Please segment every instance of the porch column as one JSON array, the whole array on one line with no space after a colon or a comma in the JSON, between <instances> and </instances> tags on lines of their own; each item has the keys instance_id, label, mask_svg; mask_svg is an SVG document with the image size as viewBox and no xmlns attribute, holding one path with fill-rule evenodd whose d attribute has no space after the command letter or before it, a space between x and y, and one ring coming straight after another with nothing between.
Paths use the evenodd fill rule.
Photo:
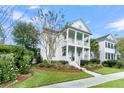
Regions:
<instances>
[{"instance_id":1,"label":"porch column","mask_svg":"<svg viewBox=\"0 0 124 93\"><path fill-rule=\"evenodd\" d=\"M77 37L77 31L75 31L75 43L76 45Z\"/></svg>"},{"instance_id":2,"label":"porch column","mask_svg":"<svg viewBox=\"0 0 124 93\"><path fill-rule=\"evenodd\" d=\"M84 48L82 48L82 60L84 60Z\"/></svg>"},{"instance_id":3,"label":"porch column","mask_svg":"<svg viewBox=\"0 0 124 93\"><path fill-rule=\"evenodd\" d=\"M89 58L88 58L90 61L90 35L89 37L88 40L89 38L88 44L89 42Z\"/></svg>"},{"instance_id":4,"label":"porch column","mask_svg":"<svg viewBox=\"0 0 124 93\"><path fill-rule=\"evenodd\" d=\"M67 29L66 34L66 38L67 36L66 40L67 44L66 45L66 60L69 61L68 54L68 47L69 49L68 43L68 39L69 33L69 29Z\"/></svg>"},{"instance_id":5,"label":"porch column","mask_svg":"<svg viewBox=\"0 0 124 93\"><path fill-rule=\"evenodd\" d=\"M88 38L89 48L90 46L90 35Z\"/></svg>"},{"instance_id":6,"label":"porch column","mask_svg":"<svg viewBox=\"0 0 124 93\"><path fill-rule=\"evenodd\" d=\"M82 32L82 43L84 47L84 34Z\"/></svg>"},{"instance_id":7,"label":"porch column","mask_svg":"<svg viewBox=\"0 0 124 93\"><path fill-rule=\"evenodd\" d=\"M75 45L75 53L74 51L75 56L74 54L75 58L74 56L75 60L73 61L77 61L77 47Z\"/></svg>"},{"instance_id":8,"label":"porch column","mask_svg":"<svg viewBox=\"0 0 124 93\"><path fill-rule=\"evenodd\" d=\"M90 47L88 53L89 57L88 55L88 60L90 60Z\"/></svg>"}]
</instances>

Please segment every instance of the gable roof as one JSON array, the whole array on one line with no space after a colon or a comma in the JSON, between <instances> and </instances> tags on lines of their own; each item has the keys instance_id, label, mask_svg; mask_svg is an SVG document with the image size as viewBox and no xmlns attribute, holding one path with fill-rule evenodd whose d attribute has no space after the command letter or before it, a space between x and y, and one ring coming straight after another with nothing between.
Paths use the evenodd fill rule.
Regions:
<instances>
[{"instance_id":1,"label":"gable roof","mask_svg":"<svg viewBox=\"0 0 124 93\"><path fill-rule=\"evenodd\" d=\"M106 40L112 42L116 43L116 39L114 38L112 34L108 34L101 37L95 39L98 41L98 42ZM110 36L113 38L111 39L107 38Z\"/></svg>"},{"instance_id":2,"label":"gable roof","mask_svg":"<svg viewBox=\"0 0 124 93\"><path fill-rule=\"evenodd\" d=\"M77 30L82 31L86 33L91 34L90 30L88 28L85 23L84 23L82 19L77 19L79 20L74 21L67 26Z\"/></svg>"}]
</instances>

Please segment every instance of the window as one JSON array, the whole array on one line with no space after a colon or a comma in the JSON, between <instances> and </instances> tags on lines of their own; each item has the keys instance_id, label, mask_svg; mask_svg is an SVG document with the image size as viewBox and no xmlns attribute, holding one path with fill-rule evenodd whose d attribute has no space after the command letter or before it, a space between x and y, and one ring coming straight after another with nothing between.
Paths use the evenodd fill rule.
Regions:
<instances>
[{"instance_id":1,"label":"window","mask_svg":"<svg viewBox=\"0 0 124 93\"><path fill-rule=\"evenodd\" d=\"M66 56L66 46L65 46L63 47L62 48L62 56Z\"/></svg>"},{"instance_id":2,"label":"window","mask_svg":"<svg viewBox=\"0 0 124 93\"><path fill-rule=\"evenodd\" d=\"M85 34L84 37L84 42L89 42L89 36Z\"/></svg>"},{"instance_id":3,"label":"window","mask_svg":"<svg viewBox=\"0 0 124 93\"><path fill-rule=\"evenodd\" d=\"M116 46L113 47L116 49Z\"/></svg>"},{"instance_id":4,"label":"window","mask_svg":"<svg viewBox=\"0 0 124 93\"><path fill-rule=\"evenodd\" d=\"M111 59L114 60L114 55L115 54L111 53Z\"/></svg>"},{"instance_id":5,"label":"window","mask_svg":"<svg viewBox=\"0 0 124 93\"><path fill-rule=\"evenodd\" d=\"M108 48L110 48L110 43L108 43Z\"/></svg>"},{"instance_id":6,"label":"window","mask_svg":"<svg viewBox=\"0 0 124 93\"><path fill-rule=\"evenodd\" d=\"M115 54L113 54L114 59L115 61Z\"/></svg>"},{"instance_id":7,"label":"window","mask_svg":"<svg viewBox=\"0 0 124 93\"><path fill-rule=\"evenodd\" d=\"M105 53L105 59L107 59L107 54L109 53Z\"/></svg>"},{"instance_id":8,"label":"window","mask_svg":"<svg viewBox=\"0 0 124 93\"><path fill-rule=\"evenodd\" d=\"M113 44L111 44L111 49L113 49Z\"/></svg>"},{"instance_id":9,"label":"window","mask_svg":"<svg viewBox=\"0 0 124 93\"><path fill-rule=\"evenodd\" d=\"M107 49L107 42L105 42L105 46Z\"/></svg>"},{"instance_id":10,"label":"window","mask_svg":"<svg viewBox=\"0 0 124 93\"><path fill-rule=\"evenodd\" d=\"M110 53L108 53L108 59L110 59Z\"/></svg>"}]
</instances>

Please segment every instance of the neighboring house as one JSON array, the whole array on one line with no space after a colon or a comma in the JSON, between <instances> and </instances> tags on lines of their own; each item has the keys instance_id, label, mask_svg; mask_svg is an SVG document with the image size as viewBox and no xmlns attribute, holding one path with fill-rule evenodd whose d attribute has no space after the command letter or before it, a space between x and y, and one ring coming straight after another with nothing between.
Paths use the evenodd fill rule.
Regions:
<instances>
[{"instance_id":1,"label":"neighboring house","mask_svg":"<svg viewBox=\"0 0 124 93\"><path fill-rule=\"evenodd\" d=\"M101 61L101 62L109 60L117 60L120 56L119 52L117 52L116 47L117 40L116 40L112 34L108 34L108 35L103 36L96 39L99 44L99 57Z\"/></svg>"},{"instance_id":2,"label":"neighboring house","mask_svg":"<svg viewBox=\"0 0 124 93\"><path fill-rule=\"evenodd\" d=\"M89 30L82 20L80 19L78 20L77 20L70 24L66 26L65 31L64 29L62 36L61 34L61 39L60 43L57 48L55 54L53 58L53 60L66 61L70 62L68 63L72 63L72 62L77 64L80 65L80 60L90 60L90 36L91 34ZM46 59L45 52L42 51L42 48L41 51L43 52L41 52L43 59Z\"/></svg>"}]
</instances>

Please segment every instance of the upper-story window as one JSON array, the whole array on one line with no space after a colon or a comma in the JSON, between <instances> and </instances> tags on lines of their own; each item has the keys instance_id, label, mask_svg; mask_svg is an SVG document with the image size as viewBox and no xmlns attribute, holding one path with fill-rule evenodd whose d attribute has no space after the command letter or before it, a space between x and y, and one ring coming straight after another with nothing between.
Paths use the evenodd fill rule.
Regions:
<instances>
[{"instance_id":1,"label":"upper-story window","mask_svg":"<svg viewBox=\"0 0 124 93\"><path fill-rule=\"evenodd\" d=\"M69 30L68 35L69 33L69 38L70 38L74 39L75 35L75 31L71 30Z\"/></svg>"},{"instance_id":2,"label":"upper-story window","mask_svg":"<svg viewBox=\"0 0 124 93\"><path fill-rule=\"evenodd\" d=\"M89 42L89 35L86 35L85 33L84 38L84 42Z\"/></svg>"},{"instance_id":3,"label":"upper-story window","mask_svg":"<svg viewBox=\"0 0 124 93\"><path fill-rule=\"evenodd\" d=\"M110 48L110 43L108 43L108 48Z\"/></svg>"},{"instance_id":4,"label":"upper-story window","mask_svg":"<svg viewBox=\"0 0 124 93\"><path fill-rule=\"evenodd\" d=\"M77 40L82 40L82 34L81 33L77 33Z\"/></svg>"},{"instance_id":5,"label":"upper-story window","mask_svg":"<svg viewBox=\"0 0 124 93\"><path fill-rule=\"evenodd\" d=\"M111 44L111 49L113 49L113 44Z\"/></svg>"},{"instance_id":6,"label":"upper-story window","mask_svg":"<svg viewBox=\"0 0 124 93\"><path fill-rule=\"evenodd\" d=\"M106 41L105 44L106 49L108 46Z\"/></svg>"},{"instance_id":7,"label":"upper-story window","mask_svg":"<svg viewBox=\"0 0 124 93\"><path fill-rule=\"evenodd\" d=\"M107 48L114 49L115 48L114 44L106 42L105 43L105 47Z\"/></svg>"}]
</instances>

